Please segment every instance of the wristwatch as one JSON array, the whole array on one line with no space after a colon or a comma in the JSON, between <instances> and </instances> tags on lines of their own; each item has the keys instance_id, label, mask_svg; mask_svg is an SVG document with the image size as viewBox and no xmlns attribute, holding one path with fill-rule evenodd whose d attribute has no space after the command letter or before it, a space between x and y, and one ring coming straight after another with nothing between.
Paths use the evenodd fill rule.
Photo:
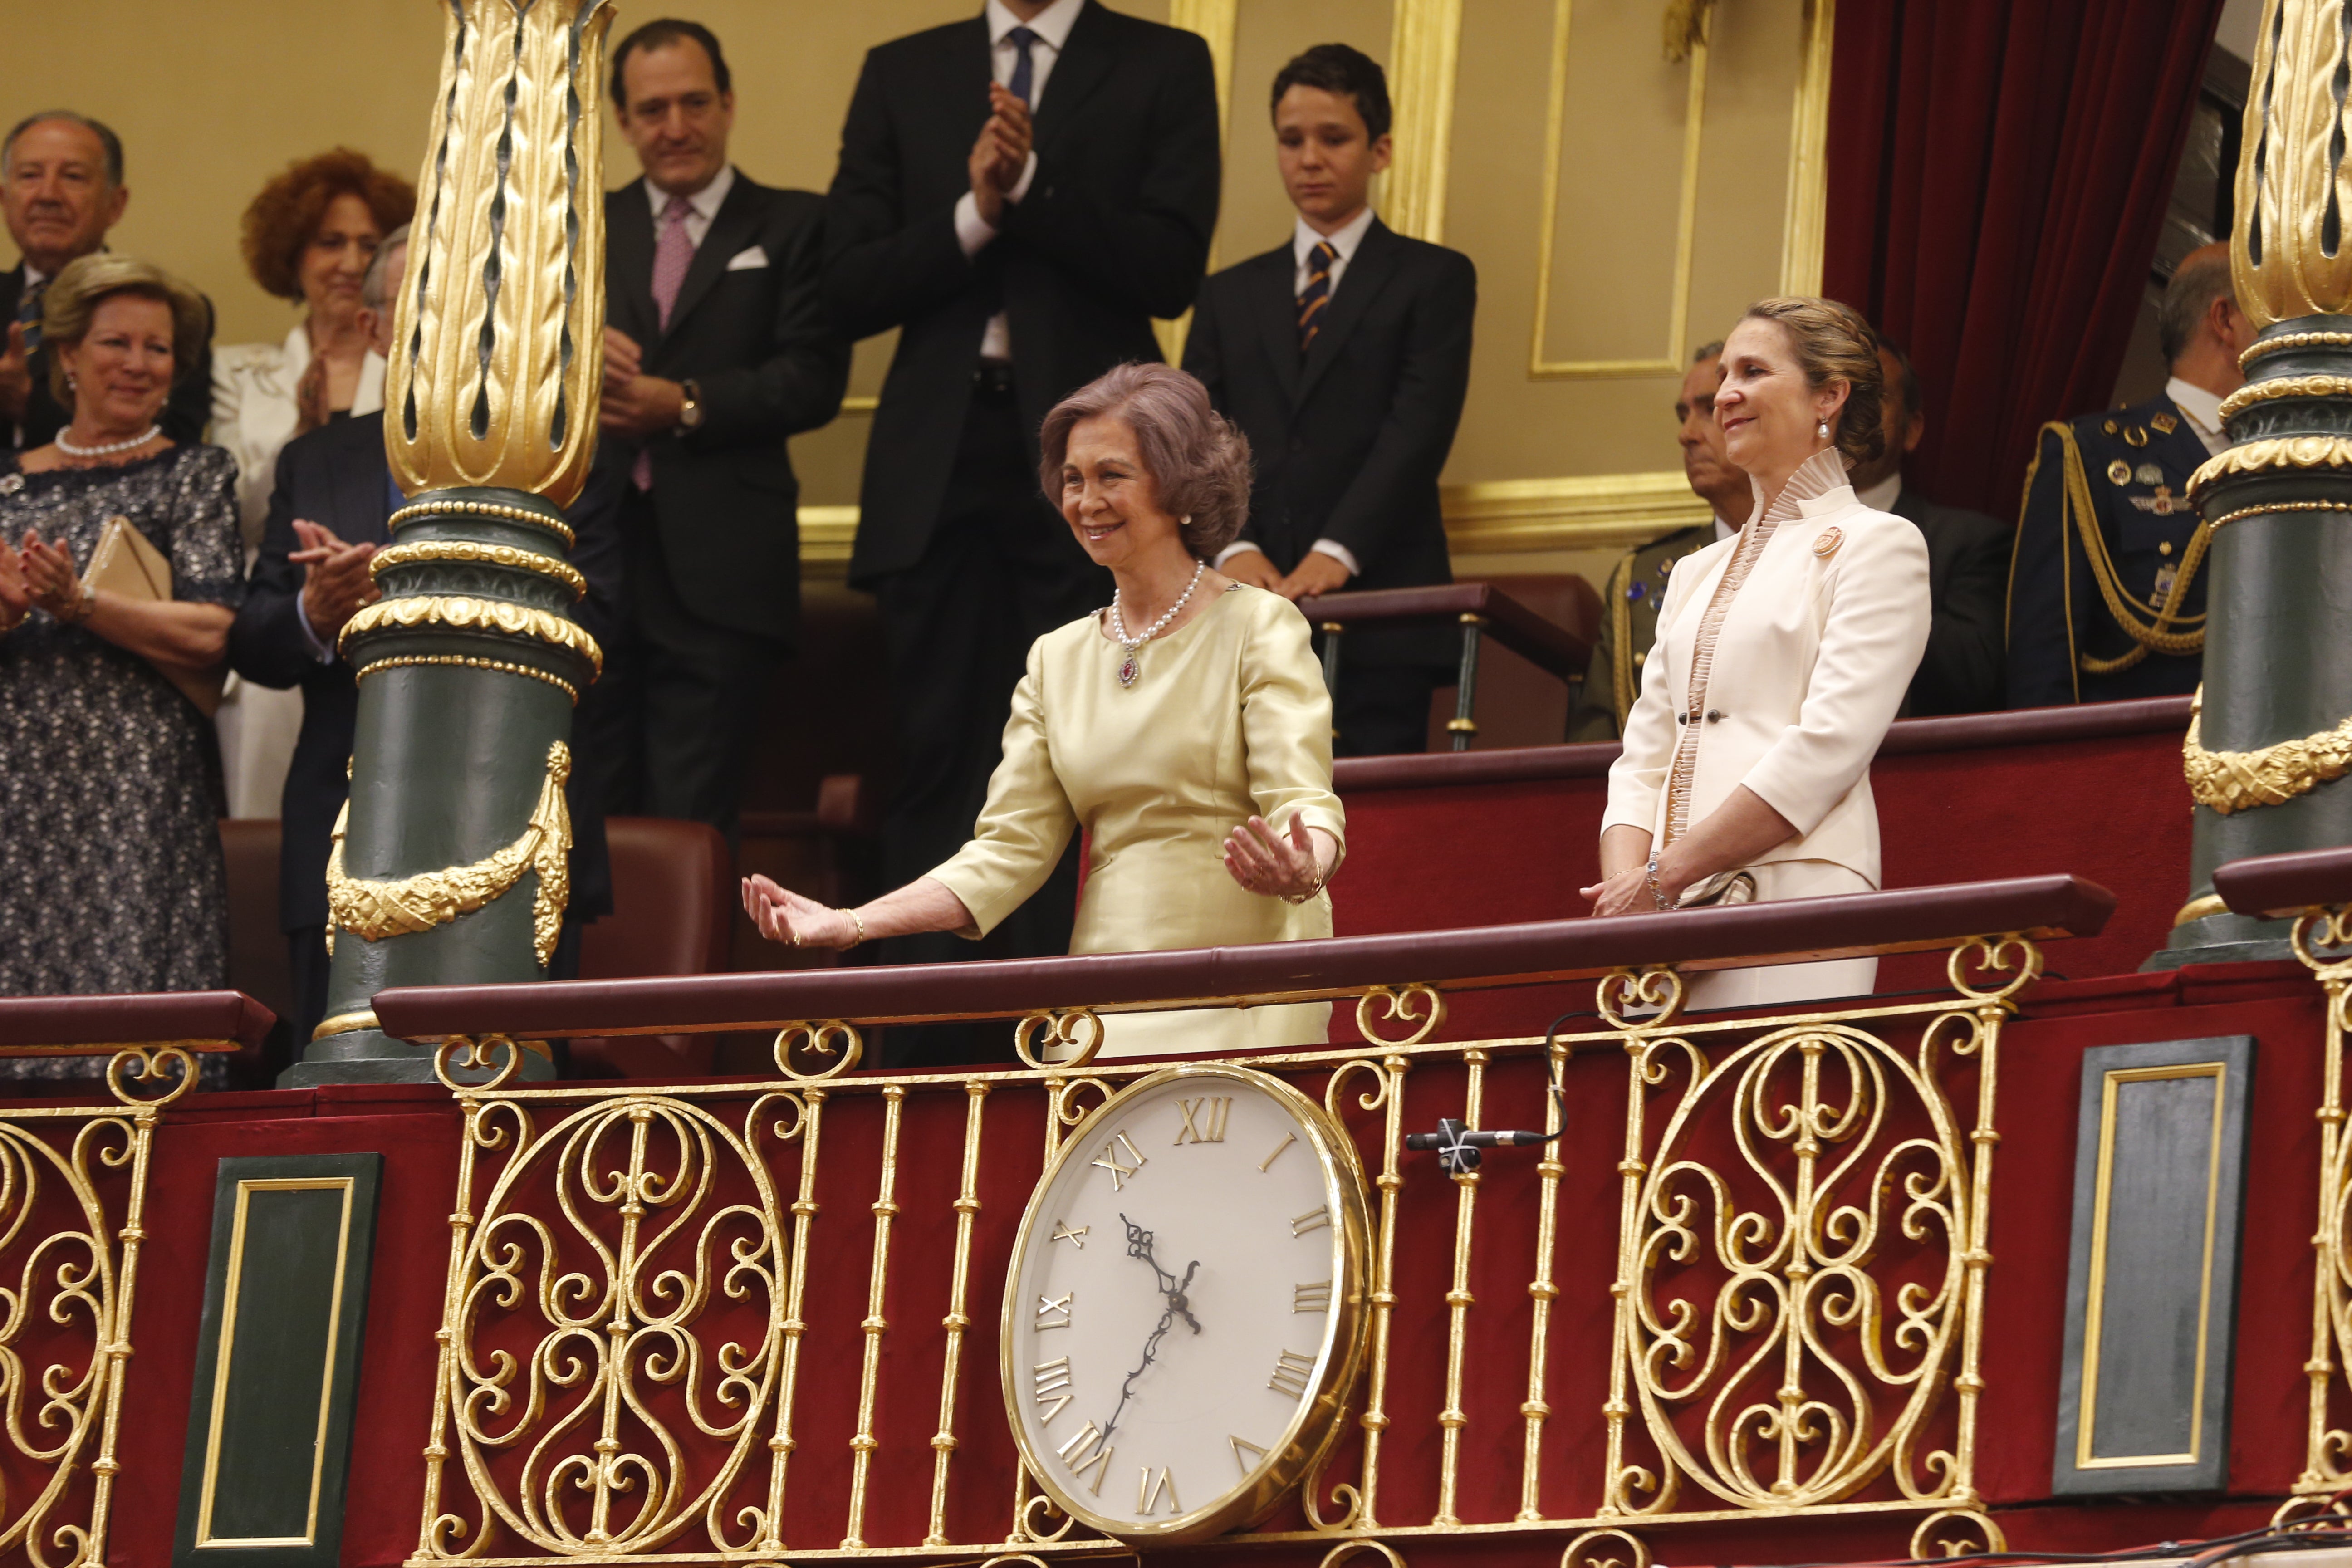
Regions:
<instances>
[{"instance_id":1,"label":"wristwatch","mask_svg":"<svg viewBox=\"0 0 2352 1568\"><path fill-rule=\"evenodd\" d=\"M704 412L700 404L698 383L691 379L682 382L682 402L677 426L682 432L690 432L698 428L703 421Z\"/></svg>"}]
</instances>

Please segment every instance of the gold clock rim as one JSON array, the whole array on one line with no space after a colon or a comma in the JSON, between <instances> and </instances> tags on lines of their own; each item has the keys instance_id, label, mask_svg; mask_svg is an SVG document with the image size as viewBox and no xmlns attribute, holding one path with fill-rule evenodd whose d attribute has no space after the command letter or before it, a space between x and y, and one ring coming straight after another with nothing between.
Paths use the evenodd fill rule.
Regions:
<instances>
[{"instance_id":1,"label":"gold clock rim","mask_svg":"<svg viewBox=\"0 0 2352 1568\"><path fill-rule=\"evenodd\" d=\"M1020 1220L1006 1276L999 1333L1000 1384L1008 1420L1022 1461L1045 1495L1073 1519L1115 1541L1173 1545L1205 1540L1262 1519L1321 1463L1342 1433L1349 1397L1363 1369L1370 1323L1370 1187L1351 1136L1325 1107L1282 1079L1252 1068L1223 1063L1194 1063L1159 1069L1121 1089L1071 1129L1041 1174ZM1335 1292L1332 1352L1266 1460L1215 1501L1163 1523L1145 1525L1100 1515L1066 1493L1033 1444L1024 1423L1014 1355L1020 1284L1045 1197L1067 1163L1123 1105L1155 1089L1189 1079L1236 1080L1268 1092L1292 1108L1325 1174L1325 1187L1338 1190L1341 1267L1349 1289Z\"/></svg>"}]
</instances>

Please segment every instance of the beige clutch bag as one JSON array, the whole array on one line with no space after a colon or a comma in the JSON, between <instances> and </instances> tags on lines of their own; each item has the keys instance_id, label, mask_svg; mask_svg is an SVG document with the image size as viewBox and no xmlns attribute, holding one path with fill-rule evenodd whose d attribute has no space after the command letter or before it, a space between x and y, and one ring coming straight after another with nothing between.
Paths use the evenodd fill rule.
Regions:
<instances>
[{"instance_id":1,"label":"beige clutch bag","mask_svg":"<svg viewBox=\"0 0 2352 1568\"><path fill-rule=\"evenodd\" d=\"M110 518L84 578L95 589L131 599L168 602L173 598L169 561L123 516ZM220 707L225 684L226 671L198 672L159 663L155 667L209 719Z\"/></svg>"}]
</instances>

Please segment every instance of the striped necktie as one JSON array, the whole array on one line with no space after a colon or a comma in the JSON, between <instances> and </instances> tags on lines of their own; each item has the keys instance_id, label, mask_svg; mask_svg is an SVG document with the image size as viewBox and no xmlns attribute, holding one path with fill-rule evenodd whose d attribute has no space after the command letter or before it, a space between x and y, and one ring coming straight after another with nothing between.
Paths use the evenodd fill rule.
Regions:
<instances>
[{"instance_id":1,"label":"striped necktie","mask_svg":"<svg viewBox=\"0 0 2352 1568\"><path fill-rule=\"evenodd\" d=\"M48 283L47 279L23 289L14 321L24 328L24 345L27 354L39 351L42 336L42 303Z\"/></svg>"},{"instance_id":2,"label":"striped necktie","mask_svg":"<svg viewBox=\"0 0 2352 1568\"><path fill-rule=\"evenodd\" d=\"M1329 300L1331 269L1338 259L1337 248L1327 239L1318 243L1310 253L1308 263L1310 270L1307 284L1297 299L1300 353L1305 354L1319 331L1322 317Z\"/></svg>"}]
</instances>

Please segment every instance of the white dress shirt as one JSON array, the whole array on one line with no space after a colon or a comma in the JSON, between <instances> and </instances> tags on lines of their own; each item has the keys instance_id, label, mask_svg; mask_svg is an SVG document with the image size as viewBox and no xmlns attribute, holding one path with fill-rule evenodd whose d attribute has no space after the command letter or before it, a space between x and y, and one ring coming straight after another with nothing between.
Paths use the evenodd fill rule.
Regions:
<instances>
[{"instance_id":1,"label":"white dress shirt","mask_svg":"<svg viewBox=\"0 0 2352 1568\"><path fill-rule=\"evenodd\" d=\"M987 0L983 16L990 35L992 80L1009 88L1020 51L1008 37L1014 28L1026 26L1037 37L1030 47L1032 76L1029 103L1033 117L1042 100L1048 79L1086 0L1055 0L1025 24L1000 0ZM954 207L953 221L958 241L967 258L973 257L997 236L997 229L980 216L976 197L966 190ZM1010 326L1004 312L999 311L985 325L981 353L984 360L1009 361L1011 357ZM1039 165L1033 147L1018 180L1004 199L1017 205L1026 195Z\"/></svg>"},{"instance_id":2,"label":"white dress shirt","mask_svg":"<svg viewBox=\"0 0 2352 1568\"><path fill-rule=\"evenodd\" d=\"M1294 298L1303 293L1312 274L1312 253L1317 246L1328 240L1338 256L1328 269L1328 292L1335 298L1347 268L1376 216L1368 205L1340 229L1327 236L1310 226L1302 215L1295 220L1293 247L1295 260ZM1317 539L1310 549L1339 561L1352 577L1360 575L1362 568L1349 548L1329 538ZM1244 541L1228 546L1218 553L1213 564L1221 568L1227 560L1241 552L1258 550L1260 546Z\"/></svg>"},{"instance_id":3,"label":"white dress shirt","mask_svg":"<svg viewBox=\"0 0 2352 1568\"><path fill-rule=\"evenodd\" d=\"M1327 236L1312 227L1302 215L1295 220L1293 248L1296 263L1293 296L1304 293L1312 272L1311 255L1317 245L1328 241L1337 252L1337 258L1329 268L1328 291L1335 296L1348 268L1376 216L1369 205L1339 229Z\"/></svg>"},{"instance_id":4,"label":"white dress shirt","mask_svg":"<svg viewBox=\"0 0 2352 1568\"><path fill-rule=\"evenodd\" d=\"M1717 514L1713 519L1713 523L1716 541L1719 542L1733 537L1738 531L1739 525L1729 522Z\"/></svg>"},{"instance_id":5,"label":"white dress shirt","mask_svg":"<svg viewBox=\"0 0 2352 1568\"><path fill-rule=\"evenodd\" d=\"M724 165L706 186L686 197L689 210L684 221L689 243L698 249L736 179L732 165ZM648 178L639 181L648 199L657 243L664 211L671 195L659 189Z\"/></svg>"},{"instance_id":6,"label":"white dress shirt","mask_svg":"<svg viewBox=\"0 0 2352 1568\"><path fill-rule=\"evenodd\" d=\"M2168 381L2165 392L2180 408L2193 429L2210 455L2217 456L2229 447L2229 439L2222 430L2220 410L2222 398L2219 395L2176 376Z\"/></svg>"},{"instance_id":7,"label":"white dress shirt","mask_svg":"<svg viewBox=\"0 0 2352 1568\"><path fill-rule=\"evenodd\" d=\"M1899 468L1885 479L1867 488L1856 490L1856 499L1862 505L1871 510L1895 515L1895 502L1902 490L1902 476Z\"/></svg>"}]
</instances>

